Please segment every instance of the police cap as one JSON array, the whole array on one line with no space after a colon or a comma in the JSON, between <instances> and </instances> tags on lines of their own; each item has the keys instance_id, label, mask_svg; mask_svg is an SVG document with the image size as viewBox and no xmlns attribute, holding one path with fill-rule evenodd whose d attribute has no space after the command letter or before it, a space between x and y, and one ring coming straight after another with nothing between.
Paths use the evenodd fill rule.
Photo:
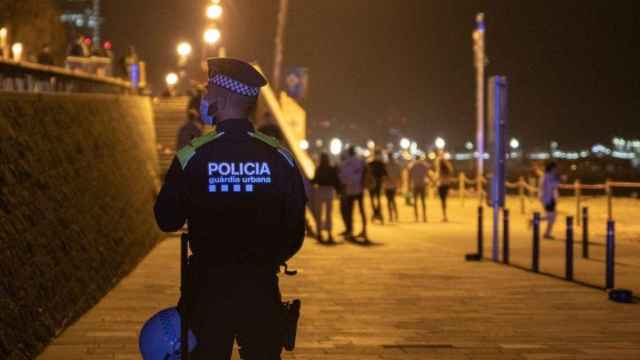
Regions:
<instances>
[{"instance_id":1,"label":"police cap","mask_svg":"<svg viewBox=\"0 0 640 360\"><path fill-rule=\"evenodd\" d=\"M208 58L209 78L209 82L213 84L239 94L253 97L258 96L260 87L267 84L266 79L250 64L240 60L228 58Z\"/></svg>"}]
</instances>

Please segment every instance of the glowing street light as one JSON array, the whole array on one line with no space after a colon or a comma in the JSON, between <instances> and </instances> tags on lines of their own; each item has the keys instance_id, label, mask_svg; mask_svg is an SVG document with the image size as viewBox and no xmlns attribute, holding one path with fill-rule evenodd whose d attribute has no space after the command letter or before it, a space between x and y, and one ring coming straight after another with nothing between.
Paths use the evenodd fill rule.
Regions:
<instances>
[{"instance_id":1,"label":"glowing street light","mask_svg":"<svg viewBox=\"0 0 640 360\"><path fill-rule=\"evenodd\" d=\"M309 143L306 139L302 139L301 141L300 139L299 145L300 149L305 151L309 149Z\"/></svg>"},{"instance_id":2,"label":"glowing street light","mask_svg":"<svg viewBox=\"0 0 640 360\"><path fill-rule=\"evenodd\" d=\"M440 150L444 149L446 145L446 143L444 139L440 137L438 137L437 139L436 137L435 144L436 148Z\"/></svg>"},{"instance_id":3,"label":"glowing street light","mask_svg":"<svg viewBox=\"0 0 640 360\"><path fill-rule=\"evenodd\" d=\"M467 143L466 141L465 148L470 151L471 150L473 150L474 146L472 142L470 141L468 141Z\"/></svg>"},{"instance_id":4,"label":"glowing street light","mask_svg":"<svg viewBox=\"0 0 640 360\"><path fill-rule=\"evenodd\" d=\"M367 147L368 149L373 150L375 147L375 142L372 140L368 140L367 143Z\"/></svg>"},{"instance_id":5,"label":"glowing street light","mask_svg":"<svg viewBox=\"0 0 640 360\"><path fill-rule=\"evenodd\" d=\"M223 9L221 5L217 4L213 4L209 6L208 5L206 12L207 17L210 19L219 19L222 15Z\"/></svg>"},{"instance_id":6,"label":"glowing street light","mask_svg":"<svg viewBox=\"0 0 640 360\"><path fill-rule=\"evenodd\" d=\"M185 57L186 57L190 55L192 51L192 46L187 42L180 42L177 47L177 52L180 56Z\"/></svg>"},{"instance_id":7,"label":"glowing street light","mask_svg":"<svg viewBox=\"0 0 640 360\"><path fill-rule=\"evenodd\" d=\"M410 140L406 138L402 138L400 141L400 146L403 150L407 150L410 146L411 145L411 141Z\"/></svg>"},{"instance_id":8,"label":"glowing street light","mask_svg":"<svg viewBox=\"0 0 640 360\"><path fill-rule=\"evenodd\" d=\"M343 145L341 140L337 138L333 138L330 142L330 150L331 154L336 155L336 156L340 154L342 150L342 147Z\"/></svg>"},{"instance_id":9,"label":"glowing street light","mask_svg":"<svg viewBox=\"0 0 640 360\"><path fill-rule=\"evenodd\" d=\"M210 28L204 31L204 40L207 44L212 45L219 41L221 37L221 32L216 28Z\"/></svg>"},{"instance_id":10,"label":"glowing street light","mask_svg":"<svg viewBox=\"0 0 640 360\"><path fill-rule=\"evenodd\" d=\"M13 60L17 62L21 61L22 51L23 53L23 47L22 43L14 43L11 48L13 55Z\"/></svg>"},{"instance_id":11,"label":"glowing street light","mask_svg":"<svg viewBox=\"0 0 640 360\"><path fill-rule=\"evenodd\" d=\"M178 83L179 79L179 78L177 74L172 72L166 75L165 80L168 86L174 86Z\"/></svg>"},{"instance_id":12,"label":"glowing street light","mask_svg":"<svg viewBox=\"0 0 640 360\"><path fill-rule=\"evenodd\" d=\"M518 149L520 145L519 141L515 138L512 138L510 141L510 147L514 150Z\"/></svg>"}]
</instances>

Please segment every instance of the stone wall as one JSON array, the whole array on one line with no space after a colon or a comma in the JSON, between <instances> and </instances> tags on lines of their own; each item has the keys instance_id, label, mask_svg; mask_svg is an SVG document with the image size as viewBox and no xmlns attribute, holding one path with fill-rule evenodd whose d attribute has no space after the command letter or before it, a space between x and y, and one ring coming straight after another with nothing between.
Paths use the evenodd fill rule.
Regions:
<instances>
[{"instance_id":1,"label":"stone wall","mask_svg":"<svg viewBox=\"0 0 640 360\"><path fill-rule=\"evenodd\" d=\"M0 93L0 359L32 359L50 339L92 306L127 273L131 270L162 236L154 223L152 206L159 187L152 109L148 98L133 96L29 94Z\"/></svg>"}]
</instances>

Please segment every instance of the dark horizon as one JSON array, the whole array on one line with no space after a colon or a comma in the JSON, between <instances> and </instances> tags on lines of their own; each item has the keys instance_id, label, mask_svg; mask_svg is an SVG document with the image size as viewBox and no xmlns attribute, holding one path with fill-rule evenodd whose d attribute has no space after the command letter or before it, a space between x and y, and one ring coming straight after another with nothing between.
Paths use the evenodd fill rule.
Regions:
<instances>
[{"instance_id":1,"label":"dark horizon","mask_svg":"<svg viewBox=\"0 0 640 360\"><path fill-rule=\"evenodd\" d=\"M320 2L290 2L285 42L284 67L301 66L309 68L310 80L306 106L311 130L319 121L332 121L334 130L321 130L327 136L338 135L362 142L369 137L385 142L389 126L402 126L402 134L418 139L421 148L441 135L453 146L462 147L465 141L475 139L475 84L471 36L476 12L485 12L487 27L487 75L504 74L509 80L510 135L518 138L524 147L543 146L554 139L563 147L585 147L597 142L609 144L611 137L640 138L640 69L640 45L633 35L633 27L638 25L638 6L632 0L616 1L614 5L606 1L518 2L491 0L468 2L447 2L408 0L393 2L356 0L346 1L327 0ZM121 49L132 43L147 63L149 78L155 93L160 92L165 74L176 67L175 46L179 40L188 40L197 47L206 20L203 15L207 0L173 1L165 0L126 2L122 0L103 2L105 20L104 36ZM258 62L270 75L278 1L222 0L225 9L222 33L228 56ZM311 134L311 142L319 136Z\"/></svg>"}]
</instances>

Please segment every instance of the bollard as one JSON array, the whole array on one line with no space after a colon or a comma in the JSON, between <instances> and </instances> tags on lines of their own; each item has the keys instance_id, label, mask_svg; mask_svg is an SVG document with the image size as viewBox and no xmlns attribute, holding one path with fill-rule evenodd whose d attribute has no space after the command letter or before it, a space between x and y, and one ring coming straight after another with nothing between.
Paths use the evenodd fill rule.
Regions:
<instances>
[{"instance_id":1,"label":"bollard","mask_svg":"<svg viewBox=\"0 0 640 360\"><path fill-rule=\"evenodd\" d=\"M532 272L539 272L539 257L540 235L540 212L535 212L533 216L533 233L532 256Z\"/></svg>"},{"instance_id":2,"label":"bollard","mask_svg":"<svg viewBox=\"0 0 640 360\"><path fill-rule=\"evenodd\" d=\"M606 289L613 289L615 285L615 275L614 271L615 255L615 223L612 219L607 222L606 243Z\"/></svg>"},{"instance_id":3,"label":"bollard","mask_svg":"<svg viewBox=\"0 0 640 360\"><path fill-rule=\"evenodd\" d=\"M610 182L610 180L606 179L605 189L607 197L607 210L608 216L607 220L613 220L612 207L612 188Z\"/></svg>"},{"instance_id":4,"label":"bollard","mask_svg":"<svg viewBox=\"0 0 640 360\"><path fill-rule=\"evenodd\" d=\"M186 233L181 234L181 249L180 254L181 260L180 283L180 289L183 299L189 298L187 282L188 276L187 264L188 258L189 235ZM189 354L188 333L189 327L186 315L188 311L187 306L188 302L184 301L182 305L181 323L180 326L181 331L180 335L181 343L181 358L187 360L189 359Z\"/></svg>"},{"instance_id":5,"label":"bollard","mask_svg":"<svg viewBox=\"0 0 640 360\"><path fill-rule=\"evenodd\" d=\"M586 259L589 258L589 226L588 207L582 207L582 232L583 230L582 237L582 257Z\"/></svg>"},{"instance_id":6,"label":"bollard","mask_svg":"<svg viewBox=\"0 0 640 360\"><path fill-rule=\"evenodd\" d=\"M503 210L503 263L505 264L509 264L509 210L505 208Z\"/></svg>"},{"instance_id":7,"label":"bollard","mask_svg":"<svg viewBox=\"0 0 640 360\"><path fill-rule=\"evenodd\" d=\"M519 177L518 182L518 189L520 201L520 210L523 215L526 213L525 208L525 181L523 177Z\"/></svg>"},{"instance_id":8,"label":"bollard","mask_svg":"<svg viewBox=\"0 0 640 360\"><path fill-rule=\"evenodd\" d=\"M576 217L575 221L577 226L580 226L581 222L581 216L580 212L581 208L581 183L579 179L576 179L574 183L574 192L576 199Z\"/></svg>"},{"instance_id":9,"label":"bollard","mask_svg":"<svg viewBox=\"0 0 640 360\"><path fill-rule=\"evenodd\" d=\"M573 224L573 217L569 215L566 219L566 255L565 278L568 280L573 280L573 241L574 237Z\"/></svg>"},{"instance_id":10,"label":"bollard","mask_svg":"<svg viewBox=\"0 0 640 360\"><path fill-rule=\"evenodd\" d=\"M479 206L478 209L478 235L477 233L478 240L477 238L478 244L478 254L481 259L483 258L483 206Z\"/></svg>"}]
</instances>

